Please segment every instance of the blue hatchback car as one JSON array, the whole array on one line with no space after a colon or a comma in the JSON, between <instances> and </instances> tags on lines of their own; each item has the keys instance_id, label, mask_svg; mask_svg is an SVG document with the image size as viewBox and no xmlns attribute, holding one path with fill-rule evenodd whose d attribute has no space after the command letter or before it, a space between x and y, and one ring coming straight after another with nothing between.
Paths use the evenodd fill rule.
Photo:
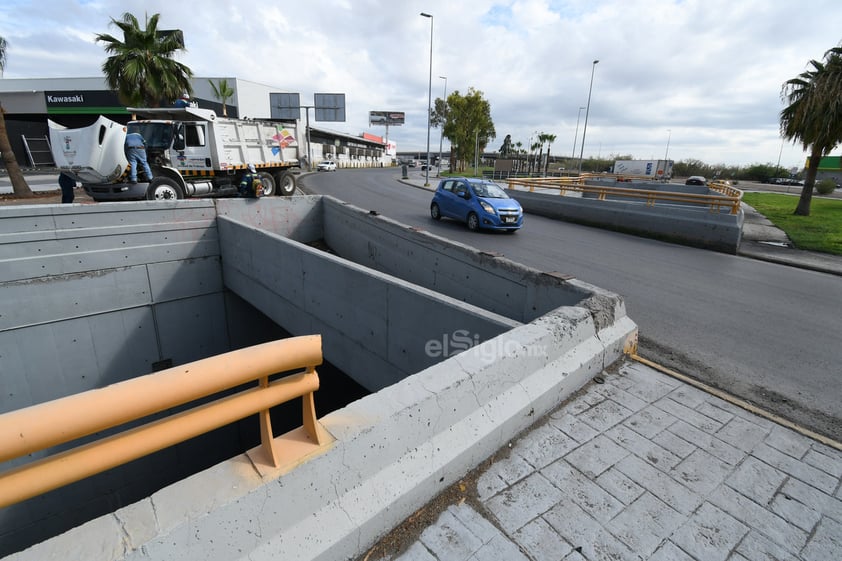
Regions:
<instances>
[{"instance_id":1,"label":"blue hatchback car","mask_svg":"<svg viewBox=\"0 0 842 561\"><path fill-rule=\"evenodd\" d=\"M510 198L500 186L487 180L472 178L447 178L440 181L430 205L430 216L436 220L446 217L465 222L470 230L488 229L499 230L513 233L523 226L523 213L521 205L514 199Z\"/></svg>"}]
</instances>

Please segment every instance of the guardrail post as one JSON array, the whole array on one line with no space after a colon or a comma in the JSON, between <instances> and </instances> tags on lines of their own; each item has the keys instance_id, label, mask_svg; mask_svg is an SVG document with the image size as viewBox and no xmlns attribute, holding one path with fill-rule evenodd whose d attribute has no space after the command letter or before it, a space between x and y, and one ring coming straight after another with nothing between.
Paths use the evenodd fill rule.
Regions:
<instances>
[{"instance_id":1,"label":"guardrail post","mask_svg":"<svg viewBox=\"0 0 842 561\"><path fill-rule=\"evenodd\" d=\"M302 396L302 416L303 414L302 424L305 430L315 443L319 445L323 444L323 439L319 431L314 402L314 395L312 391ZM317 375L315 369L308 367L305 375Z\"/></svg>"},{"instance_id":2,"label":"guardrail post","mask_svg":"<svg viewBox=\"0 0 842 561\"><path fill-rule=\"evenodd\" d=\"M258 412L261 441L261 446L264 453L273 466L277 467L280 462L279 455L274 443L274 437L271 422L270 409L265 409ZM269 384L268 377L263 377L259 379L259 386L262 388L268 388Z\"/></svg>"}]
</instances>

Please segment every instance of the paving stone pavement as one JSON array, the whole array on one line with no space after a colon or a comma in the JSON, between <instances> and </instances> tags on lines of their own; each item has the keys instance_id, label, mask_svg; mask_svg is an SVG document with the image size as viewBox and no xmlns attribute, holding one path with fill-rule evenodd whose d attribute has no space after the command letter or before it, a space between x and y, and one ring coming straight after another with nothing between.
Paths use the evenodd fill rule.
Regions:
<instances>
[{"instance_id":1,"label":"paving stone pavement","mask_svg":"<svg viewBox=\"0 0 842 561\"><path fill-rule=\"evenodd\" d=\"M770 561L775 560L842 561L842 452L743 409L631 359L624 359L618 369L603 373L603 384L593 382L512 444L509 454L499 454L477 479L476 497L451 503L405 552L377 552L381 561L614 561L637 560L668 561Z\"/></svg>"}]
</instances>

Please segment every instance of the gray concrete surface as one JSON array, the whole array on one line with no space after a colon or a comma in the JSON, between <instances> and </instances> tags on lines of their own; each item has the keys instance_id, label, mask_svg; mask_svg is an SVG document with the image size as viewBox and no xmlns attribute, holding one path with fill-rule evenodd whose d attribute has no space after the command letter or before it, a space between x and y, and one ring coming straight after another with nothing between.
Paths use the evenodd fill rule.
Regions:
<instances>
[{"instance_id":1,"label":"gray concrete surface","mask_svg":"<svg viewBox=\"0 0 842 561\"><path fill-rule=\"evenodd\" d=\"M5 304L0 325L0 372L20 376L0 394L0 404L11 410L99 385L86 378L101 360L111 366L116 356L124 357L113 377L147 374L163 356L180 365L176 351L211 354L227 349L228 340L205 336L238 332L245 326L229 321L221 294L216 304L201 298L206 292L237 294L293 333L324 332L325 356L344 366L351 377L361 370L388 377L388 387L320 419L335 441L305 464L268 471L243 455L183 480L116 511L95 518L62 534L11 555L10 559L176 559L257 559L281 552L294 559L342 559L355 554L430 498L582 386L636 342L637 329L619 297L584 282L548 274L410 228L322 196L247 200L144 201L96 205L25 205L0 208L0 254L9 266L0 272ZM84 499L106 496L92 480L73 500L65 500L64 488L35 503L21 503L0 512L1 556L13 540L56 519L67 528L80 523L75 510ZM131 472L131 464L107 473L137 485L174 468L168 465ZM310 246L310 242L335 242L365 263L361 264ZM416 266L407 280L398 276L410 254ZM459 348L430 347L457 333ZM443 272L465 277L461 284L446 274L430 275L444 261ZM96 319L117 316L101 328ZM222 438L207 449L223 449ZM141 346L135 329L146 335ZM140 325L135 316L151 318Z\"/></svg>"},{"instance_id":2,"label":"gray concrete surface","mask_svg":"<svg viewBox=\"0 0 842 561\"><path fill-rule=\"evenodd\" d=\"M495 454L491 461L462 481L452 500L427 506L435 520L422 528L402 528L411 538L402 542L393 535L374 546L364 557L367 561L536 560L604 561L647 560L659 561L768 560L834 561L842 558L842 452L630 359L603 375L604 384L593 383Z\"/></svg>"}]
</instances>

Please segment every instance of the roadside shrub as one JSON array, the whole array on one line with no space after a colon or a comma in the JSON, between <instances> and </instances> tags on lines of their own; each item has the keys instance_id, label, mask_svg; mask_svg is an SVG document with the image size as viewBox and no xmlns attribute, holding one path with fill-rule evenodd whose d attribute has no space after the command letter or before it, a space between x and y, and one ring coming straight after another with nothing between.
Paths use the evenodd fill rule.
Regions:
<instances>
[{"instance_id":1,"label":"roadside shrub","mask_svg":"<svg viewBox=\"0 0 842 561\"><path fill-rule=\"evenodd\" d=\"M828 179L823 179L815 184L815 188L818 193L822 195L827 195L833 193L836 187L835 181Z\"/></svg>"}]
</instances>

